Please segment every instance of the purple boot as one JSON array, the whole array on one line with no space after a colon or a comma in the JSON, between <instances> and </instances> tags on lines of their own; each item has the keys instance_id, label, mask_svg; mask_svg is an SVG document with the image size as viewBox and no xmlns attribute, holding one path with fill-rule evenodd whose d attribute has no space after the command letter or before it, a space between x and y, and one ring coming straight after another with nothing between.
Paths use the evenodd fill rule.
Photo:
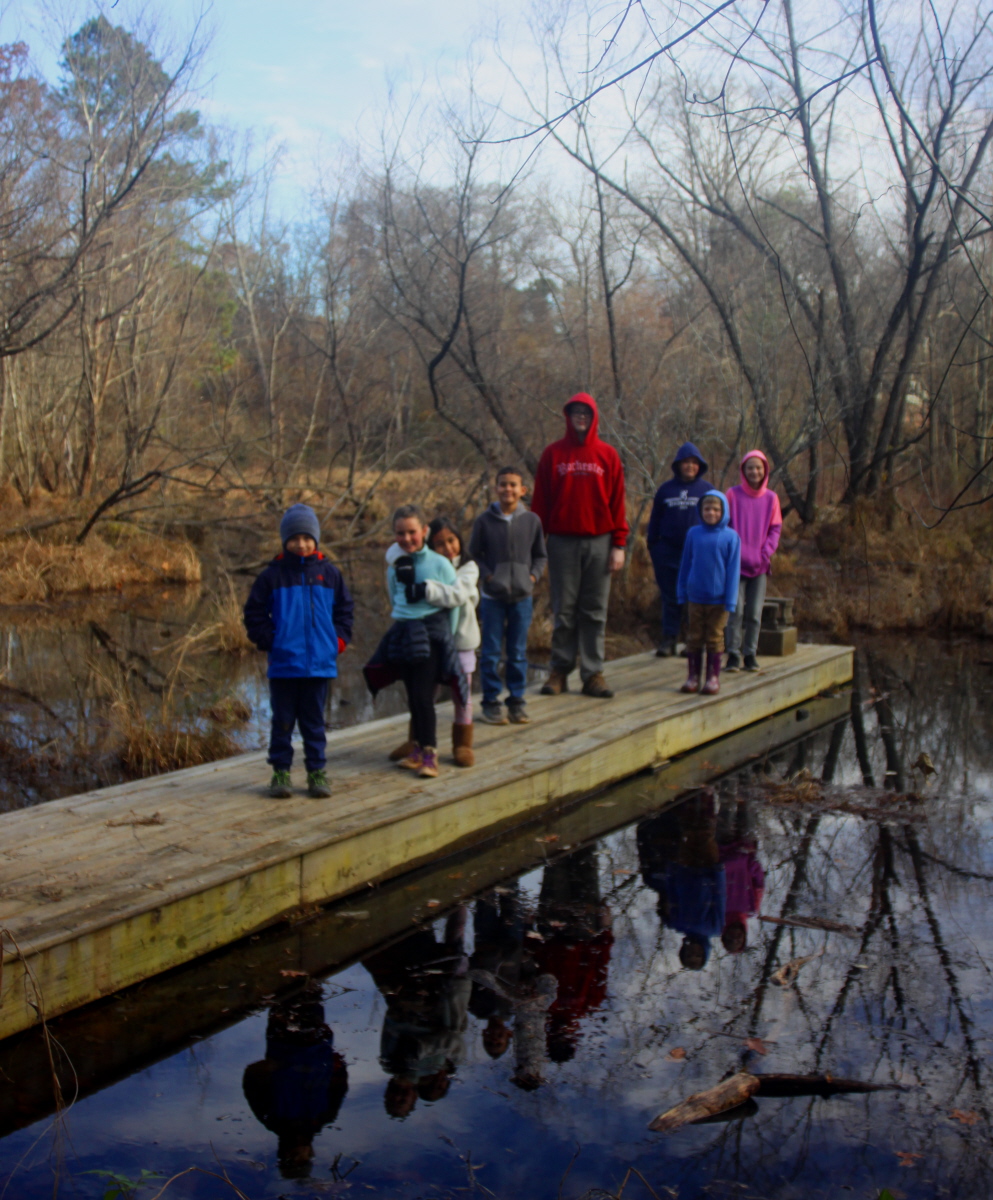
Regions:
<instances>
[{"instance_id":1,"label":"purple boot","mask_svg":"<svg viewBox=\"0 0 993 1200\"><path fill-rule=\"evenodd\" d=\"M703 657L703 650L689 651L687 655L688 673L687 679L680 689L685 693L695 693L699 691Z\"/></svg>"},{"instance_id":2,"label":"purple boot","mask_svg":"<svg viewBox=\"0 0 993 1200\"><path fill-rule=\"evenodd\" d=\"M709 695L713 695L719 693L719 679L721 667L721 653L707 652L707 670L706 681L702 689L702 693Z\"/></svg>"}]
</instances>

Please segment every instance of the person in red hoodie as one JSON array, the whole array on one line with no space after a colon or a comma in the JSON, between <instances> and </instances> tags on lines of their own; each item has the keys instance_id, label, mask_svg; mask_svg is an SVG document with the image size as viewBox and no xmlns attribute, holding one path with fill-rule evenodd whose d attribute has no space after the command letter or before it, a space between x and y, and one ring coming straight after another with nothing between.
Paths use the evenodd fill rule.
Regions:
<instances>
[{"instance_id":1,"label":"person in red hoodie","mask_svg":"<svg viewBox=\"0 0 993 1200\"><path fill-rule=\"evenodd\" d=\"M628 532L623 468L617 451L598 437L598 408L593 397L580 391L565 404L566 436L544 448L535 477L531 509L541 520L546 536L554 627L551 651L551 671L541 693L556 696L568 690L568 677L579 659L583 695L607 699L613 695L604 678L605 631L611 574L622 569Z\"/></svg>"}]
</instances>

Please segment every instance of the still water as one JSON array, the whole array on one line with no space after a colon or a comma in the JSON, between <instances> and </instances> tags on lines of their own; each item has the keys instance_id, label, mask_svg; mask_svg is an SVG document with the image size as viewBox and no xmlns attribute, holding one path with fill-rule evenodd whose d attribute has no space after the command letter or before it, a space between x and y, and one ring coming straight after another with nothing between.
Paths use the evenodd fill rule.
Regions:
<instances>
[{"instance_id":1,"label":"still water","mask_svg":"<svg viewBox=\"0 0 993 1200\"><path fill-rule=\"evenodd\" d=\"M850 713L805 735L823 719L812 708L780 720L777 750L758 728L728 749L698 755L697 779L676 770L639 778L504 841L346 903L301 929L275 931L53 1026L67 1100L75 1090L62 1054L78 1063L80 1097L57 1119L46 1113L44 1056L26 1040L0 1049L6 1101L0 1101L0 1187L8 1197L104 1196L108 1170L130 1178L158 1171L135 1195L151 1198L176 1171L199 1168L168 1186L166 1197L308 1197L315 1196L600 1198L605 1197L756 1197L987 1197L991 1162L988 1074L993 1017L990 970L993 664L976 644L892 640L862 652ZM719 1120L657 1135L646 1128L656 1114L740 1070L843 1077L886 1086L865 1095L759 1097ZM795 981L778 985L776 973L793 961ZM924 751L937 774L912 768Z\"/></svg>"}]
</instances>

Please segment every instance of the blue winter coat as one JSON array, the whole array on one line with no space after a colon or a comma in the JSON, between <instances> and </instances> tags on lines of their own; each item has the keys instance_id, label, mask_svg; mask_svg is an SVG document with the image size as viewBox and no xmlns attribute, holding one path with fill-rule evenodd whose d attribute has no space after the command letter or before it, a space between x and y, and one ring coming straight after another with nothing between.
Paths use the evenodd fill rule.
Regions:
<instances>
[{"instance_id":1,"label":"blue winter coat","mask_svg":"<svg viewBox=\"0 0 993 1200\"><path fill-rule=\"evenodd\" d=\"M699 506L707 496L720 499L723 510L721 519L715 527L700 523L689 530L683 550L677 586L677 601L712 605L721 604L732 613L737 605L740 565L740 540L738 534L729 527L729 508L725 494L715 489L711 489L698 502Z\"/></svg>"},{"instance_id":2,"label":"blue winter coat","mask_svg":"<svg viewBox=\"0 0 993 1200\"><path fill-rule=\"evenodd\" d=\"M688 441L680 446L672 463L673 479L661 485L655 495L647 532L647 543L656 572L662 567L678 569L686 536L689 529L698 523L697 502L709 489L710 485L704 478L708 465L694 444ZM678 476L678 464L689 458L695 458L702 464L697 478L688 484Z\"/></svg>"},{"instance_id":3,"label":"blue winter coat","mask_svg":"<svg viewBox=\"0 0 993 1200\"><path fill-rule=\"evenodd\" d=\"M347 643L351 640L354 604L340 571L320 552L305 558L285 552L276 557L256 579L244 608L244 623L249 637L258 648L269 653L268 678L337 678L338 638Z\"/></svg>"}]
</instances>

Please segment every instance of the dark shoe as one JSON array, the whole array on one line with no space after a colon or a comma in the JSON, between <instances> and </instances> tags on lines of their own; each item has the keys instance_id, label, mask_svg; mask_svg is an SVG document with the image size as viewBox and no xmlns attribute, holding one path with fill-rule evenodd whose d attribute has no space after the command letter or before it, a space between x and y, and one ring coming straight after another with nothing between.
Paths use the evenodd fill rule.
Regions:
<instances>
[{"instance_id":1,"label":"dark shoe","mask_svg":"<svg viewBox=\"0 0 993 1200\"><path fill-rule=\"evenodd\" d=\"M497 701L493 702L486 702L484 701L482 705L482 715L481 720L488 724L501 726L508 724L508 719L503 710L503 706Z\"/></svg>"},{"instance_id":2,"label":"dark shoe","mask_svg":"<svg viewBox=\"0 0 993 1200\"><path fill-rule=\"evenodd\" d=\"M703 694L714 695L719 692L719 679L721 667L721 653L707 652L707 669L706 680L701 690Z\"/></svg>"},{"instance_id":3,"label":"dark shoe","mask_svg":"<svg viewBox=\"0 0 993 1200\"><path fill-rule=\"evenodd\" d=\"M530 718L527 712L524 700L516 701L511 700L508 704L508 715L510 723L517 724L525 724L530 723Z\"/></svg>"},{"instance_id":4,"label":"dark shoe","mask_svg":"<svg viewBox=\"0 0 993 1200\"><path fill-rule=\"evenodd\" d=\"M271 797L281 799L291 798L292 794L291 777L289 771L277 769L273 771L268 790Z\"/></svg>"},{"instance_id":5,"label":"dark shoe","mask_svg":"<svg viewBox=\"0 0 993 1200\"><path fill-rule=\"evenodd\" d=\"M541 694L546 695L559 695L568 692L568 679L566 674L553 670L540 690Z\"/></svg>"},{"instance_id":6,"label":"dark shoe","mask_svg":"<svg viewBox=\"0 0 993 1200\"><path fill-rule=\"evenodd\" d=\"M307 776L308 794L310 798L327 798L331 796L331 788L325 770L322 769L308 772Z\"/></svg>"},{"instance_id":7,"label":"dark shoe","mask_svg":"<svg viewBox=\"0 0 993 1200\"><path fill-rule=\"evenodd\" d=\"M738 672L741 668L741 663L740 656L734 652L728 652L727 659L724 669L727 672Z\"/></svg>"},{"instance_id":8,"label":"dark shoe","mask_svg":"<svg viewBox=\"0 0 993 1200\"><path fill-rule=\"evenodd\" d=\"M583 683L582 694L591 697L605 699L614 697L614 693L607 685L602 673L597 673Z\"/></svg>"},{"instance_id":9,"label":"dark shoe","mask_svg":"<svg viewBox=\"0 0 993 1200\"><path fill-rule=\"evenodd\" d=\"M404 743L393 750L389 755L390 761L398 761L407 757L412 753L416 746L416 743L413 738L413 726L411 721L408 728L408 740Z\"/></svg>"},{"instance_id":10,"label":"dark shoe","mask_svg":"<svg viewBox=\"0 0 993 1200\"><path fill-rule=\"evenodd\" d=\"M677 645L675 640L664 640L659 646L656 652L656 657L665 658L676 656L677 650Z\"/></svg>"},{"instance_id":11,"label":"dark shoe","mask_svg":"<svg viewBox=\"0 0 993 1200\"><path fill-rule=\"evenodd\" d=\"M687 656L688 672L687 678L680 690L685 693L695 693L699 691L703 655L703 651L690 651Z\"/></svg>"},{"instance_id":12,"label":"dark shoe","mask_svg":"<svg viewBox=\"0 0 993 1200\"><path fill-rule=\"evenodd\" d=\"M466 768L474 766L475 760L473 749L473 735L474 725L452 724L452 735L453 759L456 766Z\"/></svg>"},{"instance_id":13,"label":"dark shoe","mask_svg":"<svg viewBox=\"0 0 993 1200\"><path fill-rule=\"evenodd\" d=\"M745 655L744 660L744 671L759 671L759 666L756 657L753 655Z\"/></svg>"}]
</instances>

